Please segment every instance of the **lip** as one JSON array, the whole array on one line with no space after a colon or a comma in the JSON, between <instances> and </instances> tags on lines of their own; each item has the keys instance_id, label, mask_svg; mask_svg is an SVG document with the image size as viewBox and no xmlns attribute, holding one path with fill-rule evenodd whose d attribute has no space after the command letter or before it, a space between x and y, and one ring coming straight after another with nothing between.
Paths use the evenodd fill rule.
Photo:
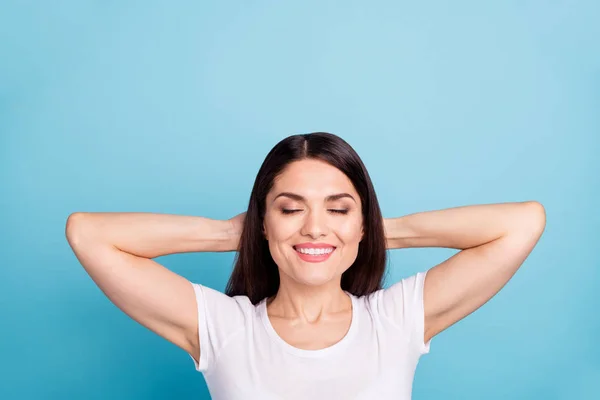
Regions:
<instances>
[{"instance_id":1,"label":"lip","mask_svg":"<svg viewBox=\"0 0 600 400\"><path fill-rule=\"evenodd\" d=\"M304 261L312 263L318 263L326 261L335 251L335 247L333 246L327 245L325 248L334 248L332 249L334 250L329 253L316 255L304 254L295 249L295 251L299 258ZM313 246L304 246L304 248L308 247L317 248L323 248L325 247L317 247Z\"/></svg>"},{"instance_id":2,"label":"lip","mask_svg":"<svg viewBox=\"0 0 600 400\"><path fill-rule=\"evenodd\" d=\"M315 248L319 249L328 248L334 248L336 247L326 243L313 243L308 242L304 243L298 244L292 247L297 248L305 248L303 249L310 248Z\"/></svg>"}]
</instances>

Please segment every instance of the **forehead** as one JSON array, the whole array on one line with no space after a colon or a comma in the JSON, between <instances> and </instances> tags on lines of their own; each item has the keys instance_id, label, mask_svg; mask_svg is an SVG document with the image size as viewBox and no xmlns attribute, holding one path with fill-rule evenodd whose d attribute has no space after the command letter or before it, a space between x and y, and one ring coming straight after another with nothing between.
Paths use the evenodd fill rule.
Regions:
<instances>
[{"instance_id":1,"label":"forehead","mask_svg":"<svg viewBox=\"0 0 600 400\"><path fill-rule=\"evenodd\" d=\"M334 193L345 192L351 194L357 199L358 195L350 179L341 171L335 167L321 160L307 159L290 163L275 180L273 187L269 195L273 196L282 191L287 191L294 192L306 197L325 197Z\"/></svg>"}]
</instances>

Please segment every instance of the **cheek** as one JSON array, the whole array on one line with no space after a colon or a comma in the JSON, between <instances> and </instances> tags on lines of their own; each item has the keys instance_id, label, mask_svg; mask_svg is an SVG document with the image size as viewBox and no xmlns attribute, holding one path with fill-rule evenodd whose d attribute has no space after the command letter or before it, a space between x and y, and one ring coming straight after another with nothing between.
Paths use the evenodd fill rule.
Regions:
<instances>
[{"instance_id":1,"label":"cheek","mask_svg":"<svg viewBox=\"0 0 600 400\"><path fill-rule=\"evenodd\" d=\"M340 224L337 228L337 233L342 241L345 243L350 243L359 242L361 238L361 221L352 220L348 220Z\"/></svg>"},{"instance_id":2,"label":"cheek","mask_svg":"<svg viewBox=\"0 0 600 400\"><path fill-rule=\"evenodd\" d=\"M281 262L290 257L288 253L290 250L294 251L291 247L289 243L297 234L299 228L296 223L284 219L274 218L269 219L265 219L265 226L268 232L267 238L271 254L273 258L276 262Z\"/></svg>"},{"instance_id":3,"label":"cheek","mask_svg":"<svg viewBox=\"0 0 600 400\"><path fill-rule=\"evenodd\" d=\"M283 241L287 240L295 235L300 228L297 222L295 224L293 221L284 219L270 219L266 224L266 228L268 231L268 235L269 239L275 242L279 241Z\"/></svg>"}]
</instances>

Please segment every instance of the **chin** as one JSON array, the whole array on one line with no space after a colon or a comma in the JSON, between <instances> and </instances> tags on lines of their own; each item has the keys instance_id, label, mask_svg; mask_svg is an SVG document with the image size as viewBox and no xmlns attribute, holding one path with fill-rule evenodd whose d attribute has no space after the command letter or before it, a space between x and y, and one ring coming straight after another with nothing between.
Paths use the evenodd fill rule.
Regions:
<instances>
[{"instance_id":1,"label":"chin","mask_svg":"<svg viewBox=\"0 0 600 400\"><path fill-rule=\"evenodd\" d=\"M322 270L320 271L294 271L296 272L293 276L295 281L300 284L308 286L321 286L327 284L335 279L335 275Z\"/></svg>"}]
</instances>

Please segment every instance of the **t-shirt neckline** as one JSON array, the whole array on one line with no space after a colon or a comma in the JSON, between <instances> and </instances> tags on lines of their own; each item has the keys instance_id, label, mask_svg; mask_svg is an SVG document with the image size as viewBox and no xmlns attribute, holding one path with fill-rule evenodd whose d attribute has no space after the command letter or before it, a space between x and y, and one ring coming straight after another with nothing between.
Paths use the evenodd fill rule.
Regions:
<instances>
[{"instance_id":1,"label":"t-shirt neckline","mask_svg":"<svg viewBox=\"0 0 600 400\"><path fill-rule=\"evenodd\" d=\"M354 295L346 291L343 291L350 296L352 307L352 311L350 327L344 336L337 342L332 345L322 349L311 350L298 348L290 344L281 338L272 325L268 316L267 309L267 297L260 302L259 307L260 316L264 326L269 336L280 346L286 351L292 354L303 357L323 357L329 354L342 349L347 346L352 339L357 329L358 319L357 301Z\"/></svg>"}]
</instances>

